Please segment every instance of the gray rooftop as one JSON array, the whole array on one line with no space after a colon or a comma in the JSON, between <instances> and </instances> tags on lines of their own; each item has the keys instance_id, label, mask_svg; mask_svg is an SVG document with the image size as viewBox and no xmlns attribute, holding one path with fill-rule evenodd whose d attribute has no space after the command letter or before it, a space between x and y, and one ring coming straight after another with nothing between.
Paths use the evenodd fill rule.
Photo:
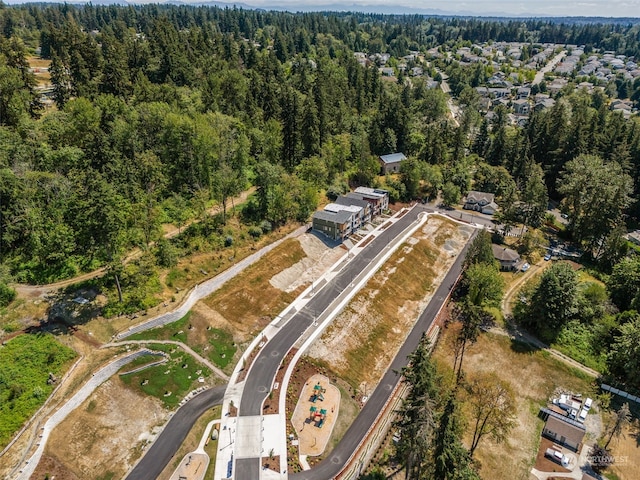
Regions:
<instances>
[{"instance_id":1,"label":"gray rooftop","mask_svg":"<svg viewBox=\"0 0 640 480\"><path fill-rule=\"evenodd\" d=\"M313 218L326 221L333 222L339 224L343 224L348 222L351 220L353 213L346 211L342 211L335 213L327 211L317 211L313 214Z\"/></svg>"},{"instance_id":2,"label":"gray rooftop","mask_svg":"<svg viewBox=\"0 0 640 480\"><path fill-rule=\"evenodd\" d=\"M365 208L369 207L369 203L366 201L360 198L345 196L340 196L336 199L334 203L341 205L353 205Z\"/></svg>"},{"instance_id":3,"label":"gray rooftop","mask_svg":"<svg viewBox=\"0 0 640 480\"><path fill-rule=\"evenodd\" d=\"M402 153L395 153L391 154L385 155L380 156L380 159L386 164L392 163L396 163L407 159L407 157Z\"/></svg>"}]
</instances>

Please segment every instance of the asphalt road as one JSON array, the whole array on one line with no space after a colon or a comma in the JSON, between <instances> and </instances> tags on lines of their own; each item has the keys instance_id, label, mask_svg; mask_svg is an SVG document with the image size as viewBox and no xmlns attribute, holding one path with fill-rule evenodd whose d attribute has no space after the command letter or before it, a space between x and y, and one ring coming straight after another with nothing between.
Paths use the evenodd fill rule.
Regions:
<instances>
[{"instance_id":1,"label":"asphalt road","mask_svg":"<svg viewBox=\"0 0 640 480\"><path fill-rule=\"evenodd\" d=\"M286 324L263 348L253 363L247 376L239 409L240 416L254 416L262 414L262 403L270 390L278 368L285 355L309 326L313 323L316 313L320 314L345 290L353 283L355 277L367 267L375 258L392 240L413 223L424 209L419 207L411 210L370 242L367 247L348 263L339 274L321 288L304 307L291 318Z\"/></svg>"},{"instance_id":2,"label":"asphalt road","mask_svg":"<svg viewBox=\"0 0 640 480\"><path fill-rule=\"evenodd\" d=\"M226 385L207 390L194 397L175 413L151 447L127 477L127 480L155 480L173 457L196 421L206 410L222 403L226 387Z\"/></svg>"},{"instance_id":3,"label":"asphalt road","mask_svg":"<svg viewBox=\"0 0 640 480\"><path fill-rule=\"evenodd\" d=\"M247 376L240 404L239 416L255 416L261 414L263 401L270 390L279 366L285 355L305 331L314 322L314 318L328 308L332 303L337 298L354 283L357 277L385 248L392 241L414 222L418 219L419 214L428 211L425 207L419 206L408 212L396 222L392 224L370 242L365 249L356 256L344 267L340 273L319 290L309 302L287 322L285 326L267 343L253 363ZM254 480L260 476L260 458L237 458L235 464L235 479L240 480Z\"/></svg>"},{"instance_id":4,"label":"asphalt road","mask_svg":"<svg viewBox=\"0 0 640 480\"><path fill-rule=\"evenodd\" d=\"M377 387L367 401L364 407L333 452L319 464L310 470L288 475L289 480L325 480L333 478L340 472L356 449L386 403L390 394L396 386L400 379L399 373L407 363L407 358L417 347L424 332L428 330L448 295L451 288L460 274L467 249L476 232L475 231L470 240L461 252L433 297L423 312ZM243 477L239 480L249 479L251 477Z\"/></svg>"},{"instance_id":5,"label":"asphalt road","mask_svg":"<svg viewBox=\"0 0 640 480\"><path fill-rule=\"evenodd\" d=\"M427 211L425 207L419 206L410 211L380 234L333 279L324 286L264 347L252 365L246 380L239 411L240 416L253 416L261 414L262 404L270 389L280 363L285 355L301 335L312 323L316 314L322 312L344 291L354 282L354 278L368 266L385 247L415 221L420 213ZM391 368L371 397L347 434L328 460L323 461L318 467L304 473L310 477L300 476L291 478L312 478L323 480L333 477L330 472L339 471L357 446L385 402L398 380L394 370L399 370L406 362L406 356L415 349L422 333L427 329L448 293L449 289L459 274L466 246L423 314L393 363ZM245 458L236 460L235 479L240 480L254 480L259 477L259 458Z\"/></svg>"}]
</instances>

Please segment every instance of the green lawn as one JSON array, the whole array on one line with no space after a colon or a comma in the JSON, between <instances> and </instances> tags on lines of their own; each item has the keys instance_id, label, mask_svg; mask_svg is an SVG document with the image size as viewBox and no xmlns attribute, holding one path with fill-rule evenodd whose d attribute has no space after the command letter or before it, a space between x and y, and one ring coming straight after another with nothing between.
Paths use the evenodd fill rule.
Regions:
<instances>
[{"instance_id":1,"label":"green lawn","mask_svg":"<svg viewBox=\"0 0 640 480\"><path fill-rule=\"evenodd\" d=\"M210 375L210 370L198 363L190 356L177 347L170 345L153 345L148 348L164 351L170 355L169 362L130 374L121 374L120 378L125 384L146 394L160 399L169 408L175 407L187 393L201 384L197 380L200 376L205 378ZM128 365L126 370L131 370Z\"/></svg>"},{"instance_id":2,"label":"green lawn","mask_svg":"<svg viewBox=\"0 0 640 480\"><path fill-rule=\"evenodd\" d=\"M208 356L211 361L221 368L225 367L233 360L237 347L234 342L232 334L225 330L212 328L208 331L211 336L209 340L210 347L208 351Z\"/></svg>"},{"instance_id":3,"label":"green lawn","mask_svg":"<svg viewBox=\"0 0 640 480\"><path fill-rule=\"evenodd\" d=\"M186 343L187 339L186 331L188 328L188 322L192 312L188 312L185 316L180 319L165 326L151 329L131 336L130 340L172 340Z\"/></svg>"},{"instance_id":4,"label":"green lawn","mask_svg":"<svg viewBox=\"0 0 640 480\"><path fill-rule=\"evenodd\" d=\"M50 373L59 378L69 365L70 361L76 357L76 353L71 349L62 345L56 341L55 337L49 334L22 334L0 346L0 450L8 443L13 435L37 410L45 401L55 388L55 384L49 385L47 381Z\"/></svg>"},{"instance_id":5,"label":"green lawn","mask_svg":"<svg viewBox=\"0 0 640 480\"><path fill-rule=\"evenodd\" d=\"M232 335L229 331L208 326L205 335L207 344L200 344L201 337L196 338L196 334L190 335L190 326L192 325L191 312L188 312L185 316L177 321L163 327L156 328L131 336L131 340L169 340L178 341L188 345L201 355L206 356L215 364L223 369L233 361L237 348ZM205 331L205 327L196 320L195 328Z\"/></svg>"}]
</instances>

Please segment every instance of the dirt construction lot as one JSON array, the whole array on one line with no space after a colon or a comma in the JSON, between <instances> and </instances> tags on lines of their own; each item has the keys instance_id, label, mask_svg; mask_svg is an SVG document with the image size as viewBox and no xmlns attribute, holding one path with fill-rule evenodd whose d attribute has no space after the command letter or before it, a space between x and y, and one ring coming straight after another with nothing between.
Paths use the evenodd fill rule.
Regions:
<instances>
[{"instance_id":1,"label":"dirt construction lot","mask_svg":"<svg viewBox=\"0 0 640 480\"><path fill-rule=\"evenodd\" d=\"M89 399L54 430L34 478L44 478L47 473L59 479L120 479L144 452L143 447L166 421L168 413L159 400L139 394L126 387L118 377L114 377L98 388ZM250 340L254 332L273 315L277 314L303 289L346 253L342 248L329 248L315 235L305 234L284 243L230 282L215 294L194 307L190 321L194 328L187 332L187 343L206 345L206 339L200 338L209 326L232 332L234 340L240 344Z\"/></svg>"},{"instance_id":2,"label":"dirt construction lot","mask_svg":"<svg viewBox=\"0 0 640 480\"><path fill-rule=\"evenodd\" d=\"M308 351L309 356L325 363L344 380L360 392L372 391L393 358L420 314L430 300L437 287L471 234L472 229L439 217L431 216L425 225L404 243L390 258L327 329L323 335Z\"/></svg>"},{"instance_id":3,"label":"dirt construction lot","mask_svg":"<svg viewBox=\"0 0 640 480\"><path fill-rule=\"evenodd\" d=\"M122 478L143 452L142 448L157 432L157 427L164 424L168 413L157 399L140 395L125 386L118 377L112 377L95 391L88 399L54 430L47 444L46 453L62 462L76 477L84 479L111 478Z\"/></svg>"}]
</instances>

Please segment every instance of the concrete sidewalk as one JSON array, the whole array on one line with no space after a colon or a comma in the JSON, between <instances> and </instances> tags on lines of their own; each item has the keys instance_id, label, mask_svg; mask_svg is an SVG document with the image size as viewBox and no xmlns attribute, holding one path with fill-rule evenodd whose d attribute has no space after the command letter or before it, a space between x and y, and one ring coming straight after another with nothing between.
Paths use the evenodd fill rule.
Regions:
<instances>
[{"instance_id":1,"label":"concrete sidewalk","mask_svg":"<svg viewBox=\"0 0 640 480\"><path fill-rule=\"evenodd\" d=\"M404 209L393 217L389 218L365 236L317 280L303 292L254 339L237 365L231 377L223 405L223 414L221 426L221 439L217 455L214 478L227 478L235 459L260 457L270 455L280 455L280 473L269 470L261 470L261 479L287 478L287 443L286 432L285 395L280 395L279 414L253 417L228 417L229 406L240 406L244 382L236 383L239 373L243 367L243 361L262 341L263 345L278 332L280 328L286 327L287 320L306 305L309 300L326 284L336 277L349 262L363 251L372 239L379 235L392 223L397 222L409 209ZM403 242L427 221L429 215L425 212L389 244L367 268L355 276L348 288L343 291L326 310L318 313L317 320L301 335L296 344L299 350L290 365L282 385L273 385L273 390L286 388L295 362L341 311L369 279ZM224 441L228 432L228 442ZM238 430L244 431L238 434Z\"/></svg>"}]
</instances>

